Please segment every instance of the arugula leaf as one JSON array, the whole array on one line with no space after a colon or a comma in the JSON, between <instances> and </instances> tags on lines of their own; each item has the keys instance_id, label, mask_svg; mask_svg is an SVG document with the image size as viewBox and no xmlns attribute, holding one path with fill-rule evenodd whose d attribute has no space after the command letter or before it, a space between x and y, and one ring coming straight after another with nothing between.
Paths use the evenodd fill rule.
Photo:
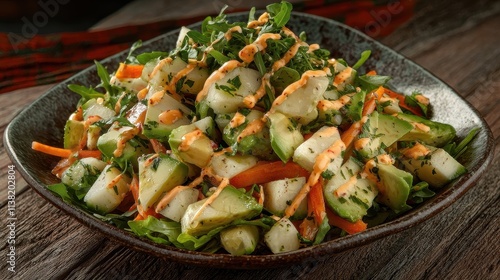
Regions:
<instances>
[{"instance_id":1,"label":"arugula leaf","mask_svg":"<svg viewBox=\"0 0 500 280\"><path fill-rule=\"evenodd\" d=\"M315 239L313 243L315 245L320 244L324 239L327 233L329 232L330 228L331 228L329 224L328 219L325 215L316 235Z\"/></svg>"},{"instance_id":2,"label":"arugula leaf","mask_svg":"<svg viewBox=\"0 0 500 280\"><path fill-rule=\"evenodd\" d=\"M429 189L429 185L426 181L422 181L413 186L410 190L409 200L414 203L419 204L417 203L421 203L425 200L424 199L432 197L436 194L436 193Z\"/></svg>"},{"instance_id":3,"label":"arugula leaf","mask_svg":"<svg viewBox=\"0 0 500 280\"><path fill-rule=\"evenodd\" d=\"M99 86L104 88L108 94L112 95L116 95L118 94L120 89L110 84L110 76L108 72L104 66L102 64L95 60L94 62L95 62L97 69L97 73L101 80L101 84L99 84Z\"/></svg>"},{"instance_id":4,"label":"arugula leaf","mask_svg":"<svg viewBox=\"0 0 500 280\"><path fill-rule=\"evenodd\" d=\"M476 127L471 130L463 140L459 143L453 142L446 144L443 148L446 152L450 154L452 157L456 159L462 155L467 149L468 144L472 141L479 132L479 128Z\"/></svg>"},{"instance_id":5,"label":"arugula leaf","mask_svg":"<svg viewBox=\"0 0 500 280\"><path fill-rule=\"evenodd\" d=\"M138 40L132 45L125 61L128 64L139 64L139 62L133 53L139 48L142 46L142 40Z\"/></svg>"},{"instance_id":6,"label":"arugula leaf","mask_svg":"<svg viewBox=\"0 0 500 280\"><path fill-rule=\"evenodd\" d=\"M362 75L356 77L355 82L358 85L363 89L370 91L374 90L381 86L383 86L390 80L390 76L372 75Z\"/></svg>"},{"instance_id":7,"label":"arugula leaf","mask_svg":"<svg viewBox=\"0 0 500 280\"><path fill-rule=\"evenodd\" d=\"M98 98L104 98L104 94L97 91L91 87L88 88L84 86L75 84L68 84L68 89L78 94L84 99L82 102L85 102L91 99Z\"/></svg>"},{"instance_id":8,"label":"arugula leaf","mask_svg":"<svg viewBox=\"0 0 500 280\"><path fill-rule=\"evenodd\" d=\"M190 30L186 35L190 38L196 43L201 44L206 44L210 42L210 38L195 30Z\"/></svg>"},{"instance_id":9,"label":"arugula leaf","mask_svg":"<svg viewBox=\"0 0 500 280\"><path fill-rule=\"evenodd\" d=\"M351 67L356 70L363 65L370 56L371 54L371 50L366 50L362 52L360 59Z\"/></svg>"},{"instance_id":10,"label":"arugula leaf","mask_svg":"<svg viewBox=\"0 0 500 280\"><path fill-rule=\"evenodd\" d=\"M143 53L137 56L136 58L140 64L145 64L151 60L158 58L162 58L168 56L168 53L166 52L154 51L153 52L145 53Z\"/></svg>"},{"instance_id":11,"label":"arugula leaf","mask_svg":"<svg viewBox=\"0 0 500 280\"><path fill-rule=\"evenodd\" d=\"M144 220L136 221L129 221L128 224L132 232L141 237L146 237L157 243L169 245L172 244L179 248L190 249L186 247L181 243L176 240L181 233L181 227L180 223L172 221L168 221L163 219L158 219L153 216L148 216L148 218Z\"/></svg>"},{"instance_id":12,"label":"arugula leaf","mask_svg":"<svg viewBox=\"0 0 500 280\"><path fill-rule=\"evenodd\" d=\"M276 71L271 78L271 84L275 89L278 92L282 92L286 87L300 79L300 74L295 70L291 68L285 66Z\"/></svg>"},{"instance_id":13,"label":"arugula leaf","mask_svg":"<svg viewBox=\"0 0 500 280\"><path fill-rule=\"evenodd\" d=\"M290 18L292 9L293 7L291 3L284 1L280 2L282 3L276 3L268 5L266 8L269 13L273 18L275 25L279 28L280 28L286 25Z\"/></svg>"}]
</instances>

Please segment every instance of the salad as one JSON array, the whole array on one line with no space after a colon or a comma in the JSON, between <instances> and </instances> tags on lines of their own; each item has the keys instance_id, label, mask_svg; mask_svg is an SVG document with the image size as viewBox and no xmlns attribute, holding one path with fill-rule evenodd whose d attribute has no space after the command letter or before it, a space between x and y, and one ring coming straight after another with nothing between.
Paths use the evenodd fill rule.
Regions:
<instances>
[{"instance_id":1,"label":"salad","mask_svg":"<svg viewBox=\"0 0 500 280\"><path fill-rule=\"evenodd\" d=\"M388 84L390 77L379 75L374 69L362 74L360 68L370 56L370 50L361 53L359 61L352 65L340 58L332 58L329 51L316 44L307 43L307 34L295 32L285 27L291 16L291 3L283 2L269 5L264 13L257 17L253 8L247 22L228 22L223 9L218 16L205 18L199 31L182 28L175 49L140 53L141 41L133 45L126 59L109 74L108 69L96 62L100 85L69 85L69 89L82 96L74 112L67 120L64 130L64 148L57 148L33 141L34 150L62 158L52 171L62 182L47 187L66 201L109 223L155 242L189 250L212 252L227 252L234 255L288 252L348 234L355 234L403 214L434 195L435 191L465 173L466 169L457 160L477 132L473 130L459 143L454 142L457 134L452 126L430 120L430 100L419 92L405 95L392 90Z\"/></svg>"}]
</instances>

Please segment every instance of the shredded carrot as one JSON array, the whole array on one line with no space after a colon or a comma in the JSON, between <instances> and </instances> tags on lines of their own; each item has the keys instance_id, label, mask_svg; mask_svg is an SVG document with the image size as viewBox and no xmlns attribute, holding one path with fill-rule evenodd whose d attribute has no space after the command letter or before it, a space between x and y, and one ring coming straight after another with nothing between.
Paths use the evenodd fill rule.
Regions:
<instances>
[{"instance_id":1,"label":"shredded carrot","mask_svg":"<svg viewBox=\"0 0 500 280\"><path fill-rule=\"evenodd\" d=\"M142 74L142 73L144 66L142 65L134 65L130 64L120 63L119 67L115 75L117 79L134 78L139 78Z\"/></svg>"},{"instance_id":2,"label":"shredded carrot","mask_svg":"<svg viewBox=\"0 0 500 280\"><path fill-rule=\"evenodd\" d=\"M323 218L325 214L326 209L325 207L325 203L323 193L323 186L321 180L320 181L312 186L310 191L309 193L308 200L309 212L313 214L316 224L320 226L323 221Z\"/></svg>"},{"instance_id":3,"label":"shredded carrot","mask_svg":"<svg viewBox=\"0 0 500 280\"><path fill-rule=\"evenodd\" d=\"M367 226L368 225L361 220L359 220L355 222L354 223L344 219L339 216L331 211L330 209L326 209L326 212L328 219L330 225L340 228L350 234L354 234L366 230Z\"/></svg>"},{"instance_id":4,"label":"shredded carrot","mask_svg":"<svg viewBox=\"0 0 500 280\"><path fill-rule=\"evenodd\" d=\"M310 219L309 217L306 217L297 227L301 236L309 240L314 240L318 231L319 231L319 227L315 221L314 219Z\"/></svg>"},{"instance_id":5,"label":"shredded carrot","mask_svg":"<svg viewBox=\"0 0 500 280\"><path fill-rule=\"evenodd\" d=\"M71 156L72 156L73 152L71 150L67 149L59 148L43 144L33 140L32 144L32 148L33 150L41 152L47 154L63 158L67 158Z\"/></svg>"},{"instance_id":6,"label":"shredded carrot","mask_svg":"<svg viewBox=\"0 0 500 280\"><path fill-rule=\"evenodd\" d=\"M250 187L254 184L259 184L273 181L287 178L304 177L309 177L309 172L301 167L301 166L293 162L288 162L285 164L281 161L276 161L263 164L259 164L234 176L234 177L230 179L230 184L238 188Z\"/></svg>"},{"instance_id":7,"label":"shredded carrot","mask_svg":"<svg viewBox=\"0 0 500 280\"><path fill-rule=\"evenodd\" d=\"M167 151L167 150L160 141L159 141L155 139L150 139L150 142L153 149L156 154L162 153L166 153Z\"/></svg>"},{"instance_id":8,"label":"shredded carrot","mask_svg":"<svg viewBox=\"0 0 500 280\"><path fill-rule=\"evenodd\" d=\"M372 70L368 72L365 74L368 76L373 76L377 75L377 72L374 70Z\"/></svg>"},{"instance_id":9,"label":"shredded carrot","mask_svg":"<svg viewBox=\"0 0 500 280\"><path fill-rule=\"evenodd\" d=\"M101 152L98 150L82 150L78 151L78 157L81 158L86 158L90 157L95 158L101 158Z\"/></svg>"}]
</instances>

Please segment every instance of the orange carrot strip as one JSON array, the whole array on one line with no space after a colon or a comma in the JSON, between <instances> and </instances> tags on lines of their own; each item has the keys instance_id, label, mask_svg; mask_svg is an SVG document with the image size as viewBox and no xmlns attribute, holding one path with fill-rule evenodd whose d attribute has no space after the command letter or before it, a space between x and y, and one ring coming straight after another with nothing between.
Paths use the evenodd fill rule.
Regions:
<instances>
[{"instance_id":1,"label":"orange carrot strip","mask_svg":"<svg viewBox=\"0 0 500 280\"><path fill-rule=\"evenodd\" d=\"M323 221L323 218L325 214L326 209L325 207L325 203L323 193L323 186L321 181L317 181L319 182L312 186L308 197L309 213L313 213L316 224L320 226Z\"/></svg>"},{"instance_id":2,"label":"orange carrot strip","mask_svg":"<svg viewBox=\"0 0 500 280\"><path fill-rule=\"evenodd\" d=\"M368 76L373 76L377 75L377 72L374 70L372 70L368 72L365 74Z\"/></svg>"},{"instance_id":3,"label":"orange carrot strip","mask_svg":"<svg viewBox=\"0 0 500 280\"><path fill-rule=\"evenodd\" d=\"M234 177L230 179L230 184L238 188L248 187L254 184L259 184L282 179L288 178L303 177L309 177L309 172L301 167L301 166L293 162L288 162L285 164L279 161L262 164L259 164L234 176Z\"/></svg>"},{"instance_id":4,"label":"orange carrot strip","mask_svg":"<svg viewBox=\"0 0 500 280\"><path fill-rule=\"evenodd\" d=\"M329 209L327 209L326 212L328 219L330 225L340 228L350 234L353 234L365 231L368 225L361 220L359 220L353 223L340 217Z\"/></svg>"},{"instance_id":5,"label":"orange carrot strip","mask_svg":"<svg viewBox=\"0 0 500 280\"><path fill-rule=\"evenodd\" d=\"M309 240L314 240L318 231L319 231L319 227L315 221L314 219L310 219L309 217L306 217L297 227L301 236Z\"/></svg>"},{"instance_id":6,"label":"orange carrot strip","mask_svg":"<svg viewBox=\"0 0 500 280\"><path fill-rule=\"evenodd\" d=\"M32 148L33 150L41 152L47 154L60 157L62 158L66 158L70 157L73 153L71 150L67 149L60 148L54 147L40 143L36 141L32 141Z\"/></svg>"},{"instance_id":7,"label":"orange carrot strip","mask_svg":"<svg viewBox=\"0 0 500 280\"><path fill-rule=\"evenodd\" d=\"M95 158L101 158L101 152L98 150L82 150L78 151L78 157L81 158L86 158L90 157Z\"/></svg>"},{"instance_id":8,"label":"orange carrot strip","mask_svg":"<svg viewBox=\"0 0 500 280\"><path fill-rule=\"evenodd\" d=\"M143 65L136 65L120 63L119 67L115 75L117 79L134 78L138 78L142 75L142 71L144 67Z\"/></svg>"}]
</instances>

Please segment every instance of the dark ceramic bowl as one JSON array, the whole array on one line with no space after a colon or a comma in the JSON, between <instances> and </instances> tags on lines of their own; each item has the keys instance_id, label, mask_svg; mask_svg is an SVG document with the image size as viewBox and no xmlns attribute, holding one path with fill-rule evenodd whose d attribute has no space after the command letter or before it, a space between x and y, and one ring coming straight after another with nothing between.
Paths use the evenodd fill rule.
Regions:
<instances>
[{"instance_id":1,"label":"dark ceramic bowl","mask_svg":"<svg viewBox=\"0 0 500 280\"><path fill-rule=\"evenodd\" d=\"M18 115L7 127L4 138L9 155L26 181L44 198L84 224L127 246L173 261L203 266L254 269L279 266L315 259L362 245L401 231L424 221L437 214L456 200L473 185L492 159L493 155L493 137L487 125L475 109L448 86L430 73L403 56L357 31L335 21L305 14L295 13L289 23L290 28L296 32L306 31L309 43L318 43L332 52L332 56L337 58L342 57L351 64L357 60L363 50L372 50L372 56L361 71L368 69L376 69L378 73L392 76L391 86L401 92L408 93L420 91L430 98L434 113L433 119L453 125L457 130L458 135L462 137L472 128L479 127L480 132L460 160L470 172L444 188L433 198L398 219L369 229L361 233L323 242L322 244L287 253L274 255L233 256L226 254L213 254L194 252L156 244L138 237L126 231L118 229L97 219L81 210L65 203L58 197L46 189L46 185L57 183L58 179L51 174L51 169L59 159L31 151L31 144L34 140L54 146L62 146L63 127L68 117L73 111L80 96L69 91L67 85L73 83L87 85L95 85L99 83L95 67L91 67L54 87ZM142 51L161 50L173 49L179 32L174 31L147 42ZM122 52L105 60L103 64L113 71L119 62L124 60L127 52ZM231 20L246 21L247 14L230 15Z\"/></svg>"}]
</instances>

